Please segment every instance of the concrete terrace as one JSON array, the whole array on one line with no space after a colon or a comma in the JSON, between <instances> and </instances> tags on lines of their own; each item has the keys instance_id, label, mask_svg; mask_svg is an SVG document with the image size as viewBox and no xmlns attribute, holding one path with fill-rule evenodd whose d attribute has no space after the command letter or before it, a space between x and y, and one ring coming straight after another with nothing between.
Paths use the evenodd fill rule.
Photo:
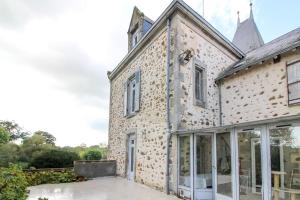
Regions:
<instances>
[{"instance_id":1,"label":"concrete terrace","mask_svg":"<svg viewBox=\"0 0 300 200\"><path fill-rule=\"evenodd\" d=\"M105 177L83 182L76 183L56 184L50 184L35 186L29 188L30 194L27 200L36 200L40 197L45 197L51 200L121 200L119 199L126 200L177 200L179 199L173 196L169 196L163 193L150 188L144 185L139 184L134 182L130 182L123 178L117 177Z\"/></svg>"}]
</instances>

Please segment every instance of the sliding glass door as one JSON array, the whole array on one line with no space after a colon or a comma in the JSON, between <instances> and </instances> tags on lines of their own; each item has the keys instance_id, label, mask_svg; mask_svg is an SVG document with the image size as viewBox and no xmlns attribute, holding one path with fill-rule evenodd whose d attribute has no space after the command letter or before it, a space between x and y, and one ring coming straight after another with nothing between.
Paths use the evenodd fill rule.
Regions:
<instances>
[{"instance_id":1,"label":"sliding glass door","mask_svg":"<svg viewBox=\"0 0 300 200\"><path fill-rule=\"evenodd\" d=\"M237 132L238 142L238 158L239 192L239 200L257 200L262 199L262 177L261 154L261 131L254 129L248 129L244 130L240 130Z\"/></svg>"},{"instance_id":2,"label":"sliding glass door","mask_svg":"<svg viewBox=\"0 0 300 200\"><path fill-rule=\"evenodd\" d=\"M212 164L212 155L213 139L213 135L211 134L202 134L200 135L195 135L194 140L194 199L199 200L212 200L213 198L213 193Z\"/></svg>"},{"instance_id":3,"label":"sliding glass door","mask_svg":"<svg viewBox=\"0 0 300 200\"><path fill-rule=\"evenodd\" d=\"M222 133L217 133L216 136L216 189L216 199L219 200L223 200L232 199L232 159L231 142L232 144L231 137L231 133L229 132L226 132Z\"/></svg>"}]
</instances>

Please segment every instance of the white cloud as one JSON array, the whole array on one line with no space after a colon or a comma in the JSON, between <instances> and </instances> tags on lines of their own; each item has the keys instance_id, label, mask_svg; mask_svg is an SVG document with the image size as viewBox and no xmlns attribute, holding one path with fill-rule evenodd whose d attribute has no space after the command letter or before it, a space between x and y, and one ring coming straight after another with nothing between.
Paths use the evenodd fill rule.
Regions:
<instances>
[{"instance_id":1,"label":"white cloud","mask_svg":"<svg viewBox=\"0 0 300 200\"><path fill-rule=\"evenodd\" d=\"M151 0L132 0L128 1L116 0L107 1L91 0L30 0L26 1L4 0L0 3L0 89L1 93L0 104L0 119L14 120L30 131L45 130L55 135L59 145L78 145L84 142L89 145L107 141L108 119L109 83L106 76L106 70L112 70L127 53L127 30L134 5L155 21L171 1ZM249 12L249 0L205 0L205 17L222 32L227 36L231 36L235 28L237 10L241 10L241 19L247 17ZM202 0L187 0L188 4L197 11L202 12Z\"/></svg>"}]
</instances>

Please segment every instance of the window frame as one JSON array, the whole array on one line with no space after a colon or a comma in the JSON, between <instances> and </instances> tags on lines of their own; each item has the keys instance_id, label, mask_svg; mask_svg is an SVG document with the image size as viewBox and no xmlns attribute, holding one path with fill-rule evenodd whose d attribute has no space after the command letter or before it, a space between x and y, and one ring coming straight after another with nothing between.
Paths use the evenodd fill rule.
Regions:
<instances>
[{"instance_id":1,"label":"window frame","mask_svg":"<svg viewBox=\"0 0 300 200\"><path fill-rule=\"evenodd\" d=\"M127 81L127 106L126 104L127 110L127 115L128 117L132 116L136 113L135 108L136 107L135 102L136 104L135 100L135 97L132 96L137 94L135 94L136 92L136 79L135 81L136 76L135 73L129 77ZM132 84L133 86L132 82L134 82L135 86L133 91L133 89Z\"/></svg>"},{"instance_id":2,"label":"window frame","mask_svg":"<svg viewBox=\"0 0 300 200\"><path fill-rule=\"evenodd\" d=\"M193 68L192 73L193 78L192 82L193 88L193 100L194 105L199 106L204 108L206 107L207 85L207 78L206 69L203 63L201 63L198 59L194 59L193 64ZM200 99L197 98L197 91L196 93L197 88L196 79L196 74L199 72L201 75L200 80L199 80L201 89L200 87L199 89L200 91Z\"/></svg>"},{"instance_id":3,"label":"window frame","mask_svg":"<svg viewBox=\"0 0 300 200\"><path fill-rule=\"evenodd\" d=\"M131 48L133 48L137 45L138 41L138 28L136 28L132 31L131 36Z\"/></svg>"},{"instance_id":4,"label":"window frame","mask_svg":"<svg viewBox=\"0 0 300 200\"><path fill-rule=\"evenodd\" d=\"M300 84L300 77L299 80L296 80L292 82L289 82L289 73L288 71L289 67L290 67L295 64L299 63L300 65L300 59L295 59L297 60L290 61L286 63L286 73L287 81L286 79L287 87L287 93L288 101L288 105L295 105L300 104L300 95L299 93L299 97L295 99L290 99L290 86Z\"/></svg>"},{"instance_id":5,"label":"window frame","mask_svg":"<svg viewBox=\"0 0 300 200\"><path fill-rule=\"evenodd\" d=\"M140 111L141 89L141 70L139 69L137 70L127 78L125 83L124 84L124 97L123 95L124 101L124 105L123 103L124 109L124 117L129 118L134 116Z\"/></svg>"}]
</instances>

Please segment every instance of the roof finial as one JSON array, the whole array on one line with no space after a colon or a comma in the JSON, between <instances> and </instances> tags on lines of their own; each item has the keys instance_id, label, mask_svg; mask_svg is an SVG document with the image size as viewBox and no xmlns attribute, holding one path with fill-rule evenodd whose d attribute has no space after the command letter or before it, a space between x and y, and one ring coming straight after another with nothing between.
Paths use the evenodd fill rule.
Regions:
<instances>
[{"instance_id":1,"label":"roof finial","mask_svg":"<svg viewBox=\"0 0 300 200\"><path fill-rule=\"evenodd\" d=\"M252 5L253 5L251 0L250 1L250 18L254 18L253 17Z\"/></svg>"},{"instance_id":2,"label":"roof finial","mask_svg":"<svg viewBox=\"0 0 300 200\"><path fill-rule=\"evenodd\" d=\"M237 11L238 18L237 21L237 26L241 25L240 24L240 18L239 13L241 12Z\"/></svg>"}]
</instances>

